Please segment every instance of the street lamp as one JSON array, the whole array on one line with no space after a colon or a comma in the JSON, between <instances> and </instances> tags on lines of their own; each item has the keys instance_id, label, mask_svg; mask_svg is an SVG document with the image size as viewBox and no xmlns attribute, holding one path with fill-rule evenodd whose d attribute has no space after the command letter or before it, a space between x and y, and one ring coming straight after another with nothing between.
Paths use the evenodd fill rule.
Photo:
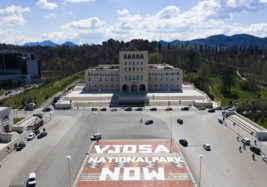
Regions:
<instances>
[{"instance_id":1,"label":"street lamp","mask_svg":"<svg viewBox=\"0 0 267 187\"><path fill-rule=\"evenodd\" d=\"M200 187L201 185L201 171L202 161L203 155L201 154L199 155L200 159L200 164L199 177L199 185L198 186Z\"/></svg>"},{"instance_id":2,"label":"street lamp","mask_svg":"<svg viewBox=\"0 0 267 187\"><path fill-rule=\"evenodd\" d=\"M71 187L71 183L70 174L70 162L69 164L71 157L69 154L67 157L66 155L66 157L68 161L68 165L69 179L69 186Z\"/></svg>"},{"instance_id":3,"label":"street lamp","mask_svg":"<svg viewBox=\"0 0 267 187\"><path fill-rule=\"evenodd\" d=\"M170 134L171 138L170 149L170 153L172 153L171 149L172 145L172 111L170 111L170 115L171 123L171 127Z\"/></svg>"}]
</instances>

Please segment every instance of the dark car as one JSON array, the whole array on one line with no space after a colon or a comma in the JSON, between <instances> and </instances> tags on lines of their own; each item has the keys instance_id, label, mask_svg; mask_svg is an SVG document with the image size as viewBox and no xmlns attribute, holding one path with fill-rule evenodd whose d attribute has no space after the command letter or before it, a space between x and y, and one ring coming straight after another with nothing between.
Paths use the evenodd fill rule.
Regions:
<instances>
[{"instance_id":1,"label":"dark car","mask_svg":"<svg viewBox=\"0 0 267 187\"><path fill-rule=\"evenodd\" d=\"M251 146L250 149L252 152L258 155L262 154L261 153L261 149L255 146Z\"/></svg>"},{"instance_id":2,"label":"dark car","mask_svg":"<svg viewBox=\"0 0 267 187\"><path fill-rule=\"evenodd\" d=\"M60 98L61 97L58 96L54 97L53 102L53 103L57 103Z\"/></svg>"},{"instance_id":3,"label":"dark car","mask_svg":"<svg viewBox=\"0 0 267 187\"><path fill-rule=\"evenodd\" d=\"M227 106L229 107L225 107L221 110L227 110L231 108L232 107Z\"/></svg>"},{"instance_id":4,"label":"dark car","mask_svg":"<svg viewBox=\"0 0 267 187\"><path fill-rule=\"evenodd\" d=\"M33 132L36 136L37 135L41 132L37 129L34 129Z\"/></svg>"},{"instance_id":5,"label":"dark car","mask_svg":"<svg viewBox=\"0 0 267 187\"><path fill-rule=\"evenodd\" d=\"M213 113L215 112L215 109L213 108L211 109L209 109L208 112Z\"/></svg>"},{"instance_id":6,"label":"dark car","mask_svg":"<svg viewBox=\"0 0 267 187\"><path fill-rule=\"evenodd\" d=\"M104 108L101 108L100 111L106 111L108 109Z\"/></svg>"},{"instance_id":7,"label":"dark car","mask_svg":"<svg viewBox=\"0 0 267 187\"><path fill-rule=\"evenodd\" d=\"M188 111L189 109L189 107L182 107L181 110L184 111Z\"/></svg>"},{"instance_id":8,"label":"dark car","mask_svg":"<svg viewBox=\"0 0 267 187\"><path fill-rule=\"evenodd\" d=\"M179 143L185 147L189 146L188 145L188 143L186 139L181 139L180 138Z\"/></svg>"},{"instance_id":9,"label":"dark car","mask_svg":"<svg viewBox=\"0 0 267 187\"><path fill-rule=\"evenodd\" d=\"M145 125L148 125L153 124L153 120L147 120L145 123Z\"/></svg>"},{"instance_id":10,"label":"dark car","mask_svg":"<svg viewBox=\"0 0 267 187\"><path fill-rule=\"evenodd\" d=\"M90 111L97 111L99 109L95 107L94 107L90 109L92 110Z\"/></svg>"},{"instance_id":11,"label":"dark car","mask_svg":"<svg viewBox=\"0 0 267 187\"><path fill-rule=\"evenodd\" d=\"M177 123L182 124L183 124L183 120L181 119L177 119Z\"/></svg>"},{"instance_id":12,"label":"dark car","mask_svg":"<svg viewBox=\"0 0 267 187\"><path fill-rule=\"evenodd\" d=\"M16 151L20 151L21 150L25 147L26 147L25 141L24 143L23 141L19 143L16 149Z\"/></svg>"},{"instance_id":13,"label":"dark car","mask_svg":"<svg viewBox=\"0 0 267 187\"><path fill-rule=\"evenodd\" d=\"M222 107L218 106L218 107L213 108L216 110L222 110Z\"/></svg>"},{"instance_id":14,"label":"dark car","mask_svg":"<svg viewBox=\"0 0 267 187\"><path fill-rule=\"evenodd\" d=\"M102 134L101 133L97 133L93 135L92 135L90 139L92 140L90 141L96 141L101 139L102 138Z\"/></svg>"},{"instance_id":15,"label":"dark car","mask_svg":"<svg viewBox=\"0 0 267 187\"><path fill-rule=\"evenodd\" d=\"M49 107L44 108L42 111L45 112L50 112L51 110L51 108Z\"/></svg>"},{"instance_id":16,"label":"dark car","mask_svg":"<svg viewBox=\"0 0 267 187\"><path fill-rule=\"evenodd\" d=\"M157 108L153 107L155 108L151 108L150 111L157 111Z\"/></svg>"},{"instance_id":17,"label":"dark car","mask_svg":"<svg viewBox=\"0 0 267 187\"><path fill-rule=\"evenodd\" d=\"M39 139L45 137L47 134L48 133L44 131L38 135L37 138Z\"/></svg>"},{"instance_id":18,"label":"dark car","mask_svg":"<svg viewBox=\"0 0 267 187\"><path fill-rule=\"evenodd\" d=\"M127 107L126 109L125 107L125 111L132 111L132 108L131 107Z\"/></svg>"},{"instance_id":19,"label":"dark car","mask_svg":"<svg viewBox=\"0 0 267 187\"><path fill-rule=\"evenodd\" d=\"M143 111L143 108L139 107L134 110L136 111Z\"/></svg>"}]
</instances>

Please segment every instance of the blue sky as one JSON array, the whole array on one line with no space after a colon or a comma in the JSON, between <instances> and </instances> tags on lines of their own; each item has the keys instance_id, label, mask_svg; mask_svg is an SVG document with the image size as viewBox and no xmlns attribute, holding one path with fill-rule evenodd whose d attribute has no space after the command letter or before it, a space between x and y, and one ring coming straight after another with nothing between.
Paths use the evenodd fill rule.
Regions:
<instances>
[{"instance_id":1,"label":"blue sky","mask_svg":"<svg viewBox=\"0 0 267 187\"><path fill-rule=\"evenodd\" d=\"M86 44L99 43L110 38L127 41L135 38L139 38L151 40L164 40L169 41L177 39L180 40L187 40L206 37L216 34L234 35L232 34L246 33L261 37L267 37L267 0L164 0L0 0L0 43L19 44L36 41L51 40L58 43L62 43L68 40L78 44L88 43Z\"/></svg>"}]
</instances>

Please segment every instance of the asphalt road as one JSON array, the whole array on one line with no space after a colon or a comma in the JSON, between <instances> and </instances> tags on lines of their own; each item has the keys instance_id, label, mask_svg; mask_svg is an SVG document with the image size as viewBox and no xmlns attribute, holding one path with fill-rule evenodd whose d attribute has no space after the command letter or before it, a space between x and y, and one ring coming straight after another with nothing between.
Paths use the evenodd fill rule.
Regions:
<instances>
[{"instance_id":1,"label":"asphalt road","mask_svg":"<svg viewBox=\"0 0 267 187\"><path fill-rule=\"evenodd\" d=\"M176 142L181 138L186 138L190 145L186 148L179 146L197 182L199 175L199 155L203 153L202 168L201 186L258 186L256 187L266 186L267 182L266 174L267 172L267 163L264 163L258 156L254 162L251 157L251 153L248 148L240 154L238 148L241 144L236 139L236 129L232 128L229 123L227 127L218 123L217 118L221 117L219 112L211 114L206 111L199 111L195 110L187 111L174 110L172 113L163 111L149 112L151 111L143 111L139 112L135 111L100 112L82 111L54 111L53 118L45 127L49 135L39 140L35 139L27 143L26 148L19 152L14 152L2 161L0 171L0 186L25 186L29 172L34 171L37 175L37 186L65 187L69 185L68 180L68 166L66 156L69 155L72 157L70 162L71 182L73 183L91 143L89 139L92 134L96 132L101 132L104 139L170 139L171 132L170 131L172 123L173 140ZM208 143L212 146L210 152L205 151L202 147L203 143ZM154 125L144 125L145 120L154 119ZM178 117L184 120L184 125L178 125L176 121ZM240 129L239 134L252 138ZM139 123L142 117L143 123Z\"/></svg>"}]
</instances>

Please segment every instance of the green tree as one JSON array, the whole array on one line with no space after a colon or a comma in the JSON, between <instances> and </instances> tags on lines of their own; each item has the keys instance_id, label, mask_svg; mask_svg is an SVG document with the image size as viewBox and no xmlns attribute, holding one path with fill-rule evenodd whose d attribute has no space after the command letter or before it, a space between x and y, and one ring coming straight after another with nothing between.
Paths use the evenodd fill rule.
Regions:
<instances>
[{"instance_id":1,"label":"green tree","mask_svg":"<svg viewBox=\"0 0 267 187\"><path fill-rule=\"evenodd\" d=\"M231 87L235 85L234 73L233 69L229 66L230 67L223 68L221 75L221 81L222 83L221 88L224 94L225 93L230 93L230 91Z\"/></svg>"}]
</instances>

